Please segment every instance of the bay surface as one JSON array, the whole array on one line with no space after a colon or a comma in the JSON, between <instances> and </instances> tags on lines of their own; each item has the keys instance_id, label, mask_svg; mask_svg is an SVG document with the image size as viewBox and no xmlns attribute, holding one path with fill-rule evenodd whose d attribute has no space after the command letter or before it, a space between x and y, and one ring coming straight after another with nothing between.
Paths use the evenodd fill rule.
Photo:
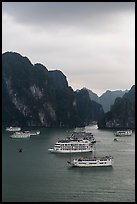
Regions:
<instances>
[{"instance_id":1,"label":"bay surface","mask_svg":"<svg viewBox=\"0 0 137 204\"><path fill-rule=\"evenodd\" d=\"M67 163L70 158L70 154L57 154L48 152L48 149L53 147L58 138L62 139L70 135L76 129L68 129L42 128L40 129L41 133L39 136L32 136L31 138L23 139L12 139L9 137L11 133L3 131L2 138L2 201L5 202L134 202L135 200L135 132L132 136L122 137L117 137L118 142L114 142L114 131L110 130L100 130L95 126L87 126L84 128L77 128L77 131L81 131L92 132L97 142L94 145L96 156L111 155L114 157L114 162L113 167L75 168L70 168ZM71 159L86 155L86 156L90 156L94 153L76 153L71 155ZM19 153L17 148L23 148L23 152Z\"/></svg>"}]
</instances>

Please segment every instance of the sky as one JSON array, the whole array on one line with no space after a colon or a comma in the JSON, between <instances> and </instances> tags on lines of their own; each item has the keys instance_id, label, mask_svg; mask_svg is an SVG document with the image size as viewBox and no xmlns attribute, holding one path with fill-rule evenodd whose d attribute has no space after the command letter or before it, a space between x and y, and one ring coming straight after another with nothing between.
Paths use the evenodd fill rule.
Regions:
<instances>
[{"instance_id":1,"label":"sky","mask_svg":"<svg viewBox=\"0 0 137 204\"><path fill-rule=\"evenodd\" d=\"M107 90L123 90L130 89L135 83L135 2L2 2L2 53L9 51L17 52L24 56L28 57L32 64L39 63L43 64L48 70L61 70L67 78L68 83L74 90L83 88L84 87L88 88L99 96Z\"/></svg>"}]
</instances>

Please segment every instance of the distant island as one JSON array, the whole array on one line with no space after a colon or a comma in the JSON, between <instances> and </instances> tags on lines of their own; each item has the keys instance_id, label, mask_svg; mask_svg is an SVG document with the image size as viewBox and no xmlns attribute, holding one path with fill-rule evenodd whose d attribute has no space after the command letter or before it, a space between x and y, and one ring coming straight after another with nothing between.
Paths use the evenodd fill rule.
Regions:
<instances>
[{"instance_id":1,"label":"distant island","mask_svg":"<svg viewBox=\"0 0 137 204\"><path fill-rule=\"evenodd\" d=\"M101 128L107 128L124 129L134 129L135 127L135 85L133 85L129 91L130 92L125 93L122 98L118 97L116 98L114 103L111 107L110 111L109 111L100 117L98 121L98 127Z\"/></svg>"},{"instance_id":2,"label":"distant island","mask_svg":"<svg viewBox=\"0 0 137 204\"><path fill-rule=\"evenodd\" d=\"M120 90L116 90L114 91L108 90L99 97L97 97L99 96L90 90L86 88L83 88L88 91L90 98L90 99L95 101L101 104L103 108L104 112L106 112L110 111L111 105L113 105L115 101L116 98L119 97L124 97L122 96L130 90L123 90L125 91Z\"/></svg>"},{"instance_id":3,"label":"distant island","mask_svg":"<svg viewBox=\"0 0 137 204\"><path fill-rule=\"evenodd\" d=\"M134 113L135 115L135 85L133 85L129 91L125 90L124 92L120 91L109 94L106 91L107 97L107 101L109 101L109 95L111 95L110 102L111 100L109 111L106 110L101 102L92 98L89 90L85 88L77 91L73 91L72 87L69 86L65 75L59 70L48 71L48 69L43 65L39 63L33 65L27 57L22 57L19 53L13 52L7 52L2 55L2 123L3 127L10 126L29 126L52 127L78 127L87 125L97 120L98 128L118 128L116 127L134 128L135 124Z\"/></svg>"}]
</instances>

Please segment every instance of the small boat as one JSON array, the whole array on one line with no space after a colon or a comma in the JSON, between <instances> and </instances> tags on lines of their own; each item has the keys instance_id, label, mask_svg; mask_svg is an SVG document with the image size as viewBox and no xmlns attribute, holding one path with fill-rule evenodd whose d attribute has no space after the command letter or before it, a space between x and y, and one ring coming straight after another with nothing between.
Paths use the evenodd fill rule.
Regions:
<instances>
[{"instance_id":1,"label":"small boat","mask_svg":"<svg viewBox=\"0 0 137 204\"><path fill-rule=\"evenodd\" d=\"M21 147L18 151L21 152L23 151Z\"/></svg>"},{"instance_id":2,"label":"small boat","mask_svg":"<svg viewBox=\"0 0 137 204\"><path fill-rule=\"evenodd\" d=\"M114 138L114 141L118 141L118 139L116 138Z\"/></svg>"},{"instance_id":3,"label":"small boat","mask_svg":"<svg viewBox=\"0 0 137 204\"><path fill-rule=\"evenodd\" d=\"M30 133L24 132L16 132L14 133L9 137L17 139L20 138L29 138L30 137Z\"/></svg>"},{"instance_id":4,"label":"small boat","mask_svg":"<svg viewBox=\"0 0 137 204\"><path fill-rule=\"evenodd\" d=\"M132 134L132 130L119 130L118 132L117 130L115 134L114 132L114 135L119 136L131 136Z\"/></svg>"},{"instance_id":5,"label":"small boat","mask_svg":"<svg viewBox=\"0 0 137 204\"><path fill-rule=\"evenodd\" d=\"M76 159L71 160L73 161L67 161L68 164L72 167L107 167L112 166L113 158L112 156L105 156L101 157L83 157Z\"/></svg>"},{"instance_id":6,"label":"small boat","mask_svg":"<svg viewBox=\"0 0 137 204\"><path fill-rule=\"evenodd\" d=\"M36 131L25 131L25 132L30 134L30 136L39 135L40 133L40 131L38 130Z\"/></svg>"},{"instance_id":7,"label":"small boat","mask_svg":"<svg viewBox=\"0 0 137 204\"><path fill-rule=\"evenodd\" d=\"M6 127L6 131L12 131L16 132L21 130L21 128L19 127L15 127L9 126L11 127Z\"/></svg>"}]
</instances>

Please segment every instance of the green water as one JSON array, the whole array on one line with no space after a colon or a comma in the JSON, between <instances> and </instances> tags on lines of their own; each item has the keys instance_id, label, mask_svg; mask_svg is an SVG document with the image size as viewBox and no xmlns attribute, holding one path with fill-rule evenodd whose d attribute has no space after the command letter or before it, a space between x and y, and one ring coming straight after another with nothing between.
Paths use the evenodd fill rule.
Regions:
<instances>
[{"instance_id":1,"label":"green water","mask_svg":"<svg viewBox=\"0 0 137 204\"><path fill-rule=\"evenodd\" d=\"M3 130L2 141L2 201L9 202L134 202L135 200L135 135L133 132L132 136L126 137L117 137L119 141L115 142L113 141L115 137L113 131L98 130L95 126L88 126L81 130L84 130L88 132L92 132L97 141L94 145L96 155L112 155L114 158L114 162L113 167L75 168L70 168L67 163L70 158L70 154L57 154L48 152L48 148L52 147L59 137L61 139L71 134L71 129L50 129L42 128L40 136L33 136L27 139L13 139L9 138L10 133ZM76 158L82 155L91 156L93 153L77 153L75 154L71 154L71 159ZM17 149L21 147L23 148L23 152L19 153Z\"/></svg>"}]
</instances>

